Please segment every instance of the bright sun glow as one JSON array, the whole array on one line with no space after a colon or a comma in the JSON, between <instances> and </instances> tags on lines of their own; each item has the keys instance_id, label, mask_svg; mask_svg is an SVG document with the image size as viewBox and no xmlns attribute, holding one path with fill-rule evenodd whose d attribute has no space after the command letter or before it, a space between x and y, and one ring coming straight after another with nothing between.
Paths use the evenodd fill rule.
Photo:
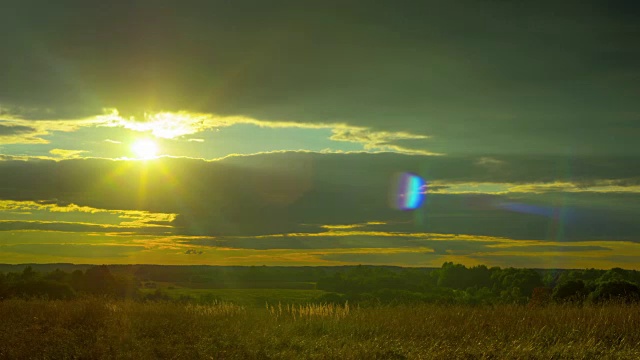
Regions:
<instances>
[{"instance_id":1,"label":"bright sun glow","mask_svg":"<svg viewBox=\"0 0 640 360\"><path fill-rule=\"evenodd\" d=\"M151 159L157 157L158 148L156 144L152 141L148 139L140 139L135 142L132 146L132 150L136 157L140 159Z\"/></svg>"}]
</instances>

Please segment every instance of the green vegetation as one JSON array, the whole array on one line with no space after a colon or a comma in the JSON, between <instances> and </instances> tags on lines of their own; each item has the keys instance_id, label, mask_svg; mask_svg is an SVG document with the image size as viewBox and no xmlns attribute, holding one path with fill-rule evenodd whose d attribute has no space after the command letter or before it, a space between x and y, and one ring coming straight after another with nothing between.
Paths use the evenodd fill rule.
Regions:
<instances>
[{"instance_id":1,"label":"green vegetation","mask_svg":"<svg viewBox=\"0 0 640 360\"><path fill-rule=\"evenodd\" d=\"M20 272L0 273L0 358L128 358L151 359L159 358L292 359L305 358L378 359L505 358L640 358L640 303L639 273L620 269L567 271L474 267L445 263L440 269L421 269L363 266L332 268L247 268L98 266L41 273L28 266ZM303 290L294 288L299 283L312 284L318 290ZM281 289L267 289L265 284L281 284Z\"/></svg>"},{"instance_id":2,"label":"green vegetation","mask_svg":"<svg viewBox=\"0 0 640 360\"><path fill-rule=\"evenodd\" d=\"M58 269L46 274L42 274L33 270L31 266L27 266L21 273L14 273L0 274L0 299L20 297L18 298L46 297L52 299L66 299L73 298L78 294L106 296L116 298L138 298L138 289L139 283L131 276L120 274L113 275L107 266L97 266L89 268L84 272L76 270L71 273L67 273Z\"/></svg>"},{"instance_id":3,"label":"green vegetation","mask_svg":"<svg viewBox=\"0 0 640 360\"><path fill-rule=\"evenodd\" d=\"M13 299L0 302L0 359L44 358L59 359L67 358L104 359L108 358L143 359L171 358L184 359L447 359L504 358L585 359L598 358L621 359L640 359L640 310L637 306L618 304L576 306L554 304L544 307L514 305L478 306L424 304L371 307L324 305L273 306L258 308L249 308L223 303L208 305L183 304L174 302L140 302L85 297L72 300L35 300Z\"/></svg>"},{"instance_id":4,"label":"green vegetation","mask_svg":"<svg viewBox=\"0 0 640 360\"><path fill-rule=\"evenodd\" d=\"M476 305L501 304L529 304L543 305L553 300L557 303L572 303L616 301L635 302L640 301L640 272L615 268L607 271L595 269L564 271L506 268L479 266L468 268L462 265L448 262L439 269L435 269L425 272L420 269L392 269L380 267L354 267L342 272L335 272L332 276L319 279L316 288L329 292L318 300L336 303L383 304L427 303Z\"/></svg>"},{"instance_id":5,"label":"green vegetation","mask_svg":"<svg viewBox=\"0 0 640 360\"><path fill-rule=\"evenodd\" d=\"M162 288L154 290L148 289L141 290L142 297L148 299L158 295L160 299L197 303L227 302L248 307L264 307L266 303L305 304L313 301L317 298L323 296L326 292L318 290L273 289L203 289L181 288L172 287L171 289L167 288Z\"/></svg>"},{"instance_id":6,"label":"green vegetation","mask_svg":"<svg viewBox=\"0 0 640 360\"><path fill-rule=\"evenodd\" d=\"M206 304L215 301L226 301L245 306L261 306L266 302L301 304L309 302L343 304L348 301L361 306L392 305L422 303L475 305L516 304L544 305L550 302L579 304L618 301L632 303L640 301L640 272L620 269L602 270L589 269L564 271L506 268L479 266L469 268L448 262L436 269L362 266L318 268L304 267L271 267L143 266L92 266L84 270L76 269L69 273L58 269L45 273L37 272L29 265L20 272L0 273L0 298L21 298L44 297L51 299L70 299L77 296L96 295L119 299L130 299L144 301L174 301Z\"/></svg>"}]
</instances>

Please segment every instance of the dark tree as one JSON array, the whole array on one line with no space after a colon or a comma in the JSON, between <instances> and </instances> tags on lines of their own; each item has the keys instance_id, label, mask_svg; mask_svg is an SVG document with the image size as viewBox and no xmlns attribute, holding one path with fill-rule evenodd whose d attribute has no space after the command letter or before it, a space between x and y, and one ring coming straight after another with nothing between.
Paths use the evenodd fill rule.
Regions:
<instances>
[{"instance_id":1,"label":"dark tree","mask_svg":"<svg viewBox=\"0 0 640 360\"><path fill-rule=\"evenodd\" d=\"M38 273L33 270L31 266L27 266L23 271L21 276L23 280L27 281L35 279L38 275Z\"/></svg>"},{"instance_id":2,"label":"dark tree","mask_svg":"<svg viewBox=\"0 0 640 360\"><path fill-rule=\"evenodd\" d=\"M97 266L87 269L84 275L84 290L89 293L99 295L116 295L116 281L107 266L103 265L101 266Z\"/></svg>"},{"instance_id":3,"label":"dark tree","mask_svg":"<svg viewBox=\"0 0 640 360\"><path fill-rule=\"evenodd\" d=\"M637 285L626 281L614 280L615 281L604 282L599 284L594 292L590 294L590 298L593 302L598 303L609 301L617 301L629 303L640 301L640 287Z\"/></svg>"},{"instance_id":4,"label":"dark tree","mask_svg":"<svg viewBox=\"0 0 640 360\"><path fill-rule=\"evenodd\" d=\"M560 284L554 289L552 297L554 301L562 303L563 302L573 302L580 303L585 300L588 294L588 291L585 284L582 280L570 280Z\"/></svg>"}]
</instances>

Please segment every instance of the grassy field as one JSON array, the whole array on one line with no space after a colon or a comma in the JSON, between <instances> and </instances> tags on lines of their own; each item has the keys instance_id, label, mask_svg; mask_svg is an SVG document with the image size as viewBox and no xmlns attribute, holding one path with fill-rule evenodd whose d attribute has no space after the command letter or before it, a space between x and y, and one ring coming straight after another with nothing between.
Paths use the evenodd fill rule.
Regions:
<instances>
[{"instance_id":1,"label":"grassy field","mask_svg":"<svg viewBox=\"0 0 640 360\"><path fill-rule=\"evenodd\" d=\"M640 310L639 306L615 305L599 307L566 307L554 306L535 308L520 306L474 307L425 305L373 308L338 307L317 305L250 308L222 303L206 306L171 303L151 303L121 302L96 299L80 299L72 301L7 300L0 302L0 358L5 359L94 359L111 358L134 359L362 359L536 359L640 359Z\"/></svg>"},{"instance_id":2,"label":"grassy field","mask_svg":"<svg viewBox=\"0 0 640 360\"><path fill-rule=\"evenodd\" d=\"M246 282L239 283L235 283L213 284L205 282L204 283L186 282L168 283L170 282L155 282L161 285L168 286L173 285L186 288L211 289L243 289L241 288L250 289L288 289L309 290L313 290L317 287L315 282L298 282L282 281L278 282L272 281L266 281Z\"/></svg>"},{"instance_id":3,"label":"grassy field","mask_svg":"<svg viewBox=\"0 0 640 360\"><path fill-rule=\"evenodd\" d=\"M326 292L319 290L278 289L197 289L182 287L168 286L161 289L173 298L177 299L181 296L190 296L197 300L206 295L211 296L221 301L228 302L238 305L249 307L264 307L266 302L273 303L280 303L297 304L307 303ZM142 294L153 293L156 289L141 289Z\"/></svg>"}]
</instances>

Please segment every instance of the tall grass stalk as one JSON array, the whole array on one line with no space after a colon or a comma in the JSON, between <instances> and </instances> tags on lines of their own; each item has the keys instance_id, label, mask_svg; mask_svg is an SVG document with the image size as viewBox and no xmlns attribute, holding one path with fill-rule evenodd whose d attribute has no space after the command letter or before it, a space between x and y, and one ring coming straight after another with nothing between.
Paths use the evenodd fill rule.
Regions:
<instances>
[{"instance_id":1,"label":"tall grass stalk","mask_svg":"<svg viewBox=\"0 0 640 360\"><path fill-rule=\"evenodd\" d=\"M420 305L361 308L348 305L314 304L305 305L267 304L262 308L246 308L229 303L215 302L210 305L194 305L166 302L136 302L86 298L69 301L26 300L6 300L0 302L0 359L97 359L120 358L150 359L165 358L192 359L332 359L461 359L465 358L527 359L531 358L558 359L640 359L640 306L627 304L534 307L505 305L487 307Z\"/></svg>"}]
</instances>

